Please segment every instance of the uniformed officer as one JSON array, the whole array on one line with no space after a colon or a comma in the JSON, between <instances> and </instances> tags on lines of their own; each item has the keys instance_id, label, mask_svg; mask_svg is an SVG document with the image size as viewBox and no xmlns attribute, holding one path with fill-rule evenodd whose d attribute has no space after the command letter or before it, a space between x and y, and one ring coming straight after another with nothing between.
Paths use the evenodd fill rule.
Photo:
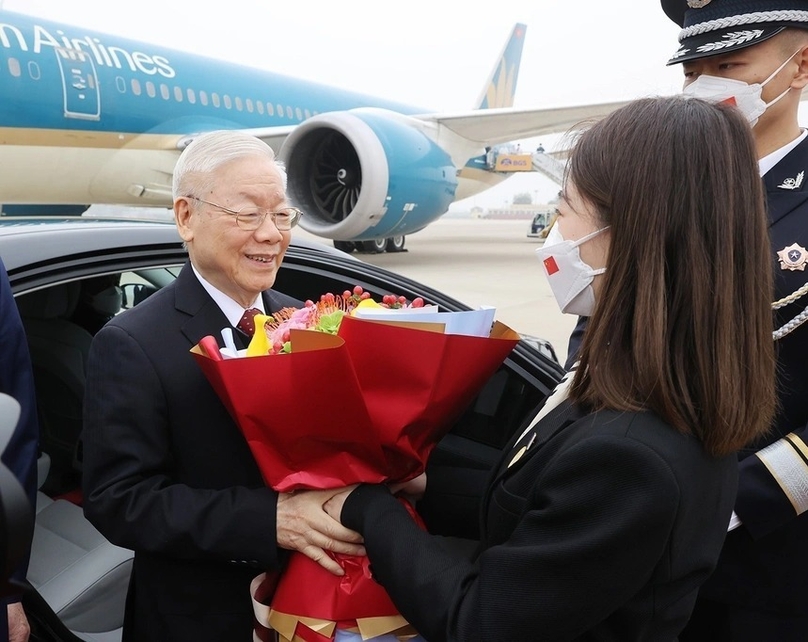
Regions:
<instances>
[{"instance_id":1,"label":"uniformed officer","mask_svg":"<svg viewBox=\"0 0 808 642\"><path fill-rule=\"evenodd\" d=\"M679 48L667 64L681 64L684 72L684 92L701 98L733 101L753 125L761 171L766 186L775 277L774 311L780 409L769 436L740 453L740 483L733 519L717 570L703 587L693 617L679 640L745 640L787 642L808 640L808 506L808 268L808 132L797 124L802 89L808 84L808 0L661 0L665 13L680 26Z\"/></svg>"}]
</instances>

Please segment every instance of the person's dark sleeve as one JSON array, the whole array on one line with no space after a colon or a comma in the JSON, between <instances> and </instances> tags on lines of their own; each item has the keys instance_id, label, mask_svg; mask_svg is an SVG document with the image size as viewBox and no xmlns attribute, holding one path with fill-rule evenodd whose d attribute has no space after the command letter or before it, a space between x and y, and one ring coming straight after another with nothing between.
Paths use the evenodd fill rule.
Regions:
<instances>
[{"instance_id":1,"label":"person's dark sleeve","mask_svg":"<svg viewBox=\"0 0 808 642\"><path fill-rule=\"evenodd\" d=\"M118 326L106 325L94 338L89 355L87 382L85 391L83 484L85 491L85 515L112 542L122 547L185 559L240 560L252 561L265 568L276 568L279 563L276 530L277 493L269 488L234 487L223 489L194 488L172 479L173 461L169 421L182 420L170 416L163 386L149 359L135 339Z\"/></svg>"},{"instance_id":2,"label":"person's dark sleeve","mask_svg":"<svg viewBox=\"0 0 808 642\"><path fill-rule=\"evenodd\" d=\"M21 414L16 428L7 447L2 454L2 461L11 471L23 487L31 505L32 515L36 502L37 480L38 439L39 431L32 366L26 337L4 265L0 262L0 391L13 397L21 405ZM24 582L27 572L29 558L28 554L11 575L11 579Z\"/></svg>"},{"instance_id":3,"label":"person's dark sleeve","mask_svg":"<svg viewBox=\"0 0 808 642\"><path fill-rule=\"evenodd\" d=\"M583 338L584 332L588 323L589 317L579 317L577 323L570 336L568 344L567 357L564 367L568 372L574 365L578 358L578 354Z\"/></svg>"},{"instance_id":4,"label":"person's dark sleeve","mask_svg":"<svg viewBox=\"0 0 808 642\"><path fill-rule=\"evenodd\" d=\"M384 586L402 615L430 642L449 640L458 642L506 640L510 642L575 639L632 597L648 580L648 574L663 554L680 500L679 486L668 464L646 445L623 439L602 436L578 444L551 462L530 499L529 507L507 542L487 548L475 562L445 549L437 538L421 530L383 486L359 486L347 499L340 517L345 526L362 533L374 577Z\"/></svg>"}]
</instances>

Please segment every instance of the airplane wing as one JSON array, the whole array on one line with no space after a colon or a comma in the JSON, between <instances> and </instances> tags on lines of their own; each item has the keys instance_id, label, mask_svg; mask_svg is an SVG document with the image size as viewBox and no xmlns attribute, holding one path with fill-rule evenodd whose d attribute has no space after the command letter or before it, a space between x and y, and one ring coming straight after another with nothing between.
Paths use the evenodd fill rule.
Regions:
<instances>
[{"instance_id":1,"label":"airplane wing","mask_svg":"<svg viewBox=\"0 0 808 642\"><path fill-rule=\"evenodd\" d=\"M552 108L517 109L509 108L487 109L453 113L441 113L414 115L409 118L450 131L476 146L494 145L549 133L563 133L588 121L596 120L625 105L630 101L614 102ZM257 128L241 130L259 138L278 152L286 138L293 132L296 126ZM195 136L188 135L178 139L177 148L184 149Z\"/></svg>"},{"instance_id":2,"label":"airplane wing","mask_svg":"<svg viewBox=\"0 0 808 642\"><path fill-rule=\"evenodd\" d=\"M416 119L434 123L468 140L472 140L484 145L492 145L549 133L561 133L577 127L586 121L598 119L623 106L629 101L551 108L519 109L507 108L468 111L464 113L448 114L444 113L415 116Z\"/></svg>"}]
</instances>

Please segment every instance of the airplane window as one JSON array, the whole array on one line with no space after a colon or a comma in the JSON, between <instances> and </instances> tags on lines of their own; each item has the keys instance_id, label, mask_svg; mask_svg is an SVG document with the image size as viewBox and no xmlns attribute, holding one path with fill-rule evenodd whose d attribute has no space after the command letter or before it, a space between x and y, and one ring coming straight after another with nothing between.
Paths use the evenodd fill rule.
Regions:
<instances>
[{"instance_id":1,"label":"airplane window","mask_svg":"<svg viewBox=\"0 0 808 642\"><path fill-rule=\"evenodd\" d=\"M243 111L243 103L241 98L236 96L235 101L235 105L237 110L239 111Z\"/></svg>"},{"instance_id":2,"label":"airplane window","mask_svg":"<svg viewBox=\"0 0 808 642\"><path fill-rule=\"evenodd\" d=\"M35 80L39 80L41 76L40 66L34 61L29 61L28 66L28 72L31 79Z\"/></svg>"},{"instance_id":3,"label":"airplane window","mask_svg":"<svg viewBox=\"0 0 808 642\"><path fill-rule=\"evenodd\" d=\"M174 88L174 97L175 101L180 102L182 102L183 98L183 93L181 88L176 86Z\"/></svg>"},{"instance_id":4,"label":"airplane window","mask_svg":"<svg viewBox=\"0 0 808 642\"><path fill-rule=\"evenodd\" d=\"M213 92L211 96L211 98L213 106L217 108L220 107L220 99L218 94L219 93Z\"/></svg>"},{"instance_id":5,"label":"airplane window","mask_svg":"<svg viewBox=\"0 0 808 642\"><path fill-rule=\"evenodd\" d=\"M227 110L232 109L232 101L229 95L224 95L223 98L224 105Z\"/></svg>"},{"instance_id":6,"label":"airplane window","mask_svg":"<svg viewBox=\"0 0 808 642\"><path fill-rule=\"evenodd\" d=\"M272 104L271 103L267 103L266 107L267 113L269 116L273 116L274 114L274 108Z\"/></svg>"},{"instance_id":7,"label":"airplane window","mask_svg":"<svg viewBox=\"0 0 808 642\"><path fill-rule=\"evenodd\" d=\"M161 82L160 89L161 96L164 100L168 100L170 95L169 93L169 89L167 85Z\"/></svg>"},{"instance_id":8,"label":"airplane window","mask_svg":"<svg viewBox=\"0 0 808 642\"><path fill-rule=\"evenodd\" d=\"M21 77L21 69L19 61L17 58L9 57L8 62L9 71L13 77Z\"/></svg>"},{"instance_id":9,"label":"airplane window","mask_svg":"<svg viewBox=\"0 0 808 642\"><path fill-rule=\"evenodd\" d=\"M283 111L283 106L279 104L277 104L276 107L277 114L279 117L283 117L284 112Z\"/></svg>"},{"instance_id":10,"label":"airplane window","mask_svg":"<svg viewBox=\"0 0 808 642\"><path fill-rule=\"evenodd\" d=\"M126 83L125 79L118 75L115 79L116 88L117 88L119 93L126 93Z\"/></svg>"},{"instance_id":11,"label":"airplane window","mask_svg":"<svg viewBox=\"0 0 808 642\"><path fill-rule=\"evenodd\" d=\"M189 88L187 90L187 99L189 103L194 104L195 104L196 100L196 95L193 89Z\"/></svg>"},{"instance_id":12,"label":"airplane window","mask_svg":"<svg viewBox=\"0 0 808 642\"><path fill-rule=\"evenodd\" d=\"M146 81L146 92L149 97L154 98L156 95L156 89L154 83L151 81Z\"/></svg>"},{"instance_id":13,"label":"airplane window","mask_svg":"<svg viewBox=\"0 0 808 642\"><path fill-rule=\"evenodd\" d=\"M311 117L311 114L309 110L307 109L305 109L304 114L305 114L305 118L307 119Z\"/></svg>"},{"instance_id":14,"label":"airplane window","mask_svg":"<svg viewBox=\"0 0 808 642\"><path fill-rule=\"evenodd\" d=\"M131 81L131 85L132 93L137 96L141 95L142 91L141 85L139 80L134 78Z\"/></svg>"},{"instance_id":15,"label":"airplane window","mask_svg":"<svg viewBox=\"0 0 808 642\"><path fill-rule=\"evenodd\" d=\"M292 106L287 106L286 109L286 114L287 118L292 119L293 117L293 111L291 107Z\"/></svg>"},{"instance_id":16,"label":"airplane window","mask_svg":"<svg viewBox=\"0 0 808 642\"><path fill-rule=\"evenodd\" d=\"M200 90L199 94L200 102L203 106L207 106L208 104L208 96L207 94L204 90Z\"/></svg>"},{"instance_id":17,"label":"airplane window","mask_svg":"<svg viewBox=\"0 0 808 642\"><path fill-rule=\"evenodd\" d=\"M264 103L260 101L256 101L256 106L258 113L263 115L264 113Z\"/></svg>"},{"instance_id":18,"label":"airplane window","mask_svg":"<svg viewBox=\"0 0 808 642\"><path fill-rule=\"evenodd\" d=\"M299 121L303 119L302 112L302 110L298 107L297 109L296 107L295 114L298 121Z\"/></svg>"},{"instance_id":19,"label":"airplane window","mask_svg":"<svg viewBox=\"0 0 808 642\"><path fill-rule=\"evenodd\" d=\"M247 111L251 114L254 110L254 107L252 99L248 98L245 101Z\"/></svg>"}]
</instances>

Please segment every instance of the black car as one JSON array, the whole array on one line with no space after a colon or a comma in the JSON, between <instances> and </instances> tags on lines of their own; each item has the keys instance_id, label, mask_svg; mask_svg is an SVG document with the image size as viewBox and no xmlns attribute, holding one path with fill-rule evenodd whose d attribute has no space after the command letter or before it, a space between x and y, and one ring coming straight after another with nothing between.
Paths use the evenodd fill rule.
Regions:
<instances>
[{"instance_id":1,"label":"black car","mask_svg":"<svg viewBox=\"0 0 808 642\"><path fill-rule=\"evenodd\" d=\"M78 314L84 291L99 292L106 283L119 284L124 294L118 310L107 310L112 314L133 306L173 280L188 257L173 223L162 221L79 218L68 219L0 217L0 256L5 264L28 337L37 390L41 431L40 488L29 575L31 586L23 601L32 627L32 640L119 640L132 553L108 543L83 517L80 490L82 401L87 352L98 321ZM547 396L564 372L538 340L528 338L518 345L431 456L427 475L447 481L441 486L462 488L465 496L452 495L451 500L423 502L418 508L430 528L445 534L473 538L477 532L476 508L488 473L499 453L533 408ZM358 285L378 300L387 293L413 298L419 296L449 312L470 308L429 287L318 243L292 240L274 288L302 300L328 292L338 293Z\"/></svg>"}]
</instances>

